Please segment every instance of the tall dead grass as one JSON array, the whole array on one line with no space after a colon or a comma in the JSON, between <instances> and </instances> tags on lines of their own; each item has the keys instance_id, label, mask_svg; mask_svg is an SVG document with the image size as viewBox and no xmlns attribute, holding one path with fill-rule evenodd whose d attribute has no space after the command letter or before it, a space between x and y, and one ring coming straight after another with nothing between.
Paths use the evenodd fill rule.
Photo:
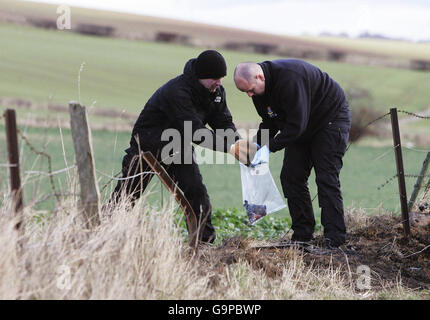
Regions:
<instances>
[{"instance_id":1,"label":"tall dead grass","mask_svg":"<svg viewBox=\"0 0 430 320\"><path fill-rule=\"evenodd\" d=\"M77 200L69 197L52 216L39 219L34 218L38 213L30 207L25 208L25 232L21 237L14 227L16 222L11 213L11 203L5 200L0 210L0 299L354 299L378 297L377 293L357 291L353 277L332 267L326 268L306 265L300 255L295 250L284 250L281 265L276 266L282 271L278 277L271 277L251 264L244 258L232 264L223 264L215 258L219 248L212 246L201 247L197 253L193 252L184 241L173 219L174 205L170 203L160 210L149 207L145 198L141 199L135 207L131 208L124 202L113 209L110 216L102 217L100 225L92 231L84 229ZM398 287L390 296L404 296L408 292ZM364 216L359 221L366 221Z\"/></svg>"}]
</instances>

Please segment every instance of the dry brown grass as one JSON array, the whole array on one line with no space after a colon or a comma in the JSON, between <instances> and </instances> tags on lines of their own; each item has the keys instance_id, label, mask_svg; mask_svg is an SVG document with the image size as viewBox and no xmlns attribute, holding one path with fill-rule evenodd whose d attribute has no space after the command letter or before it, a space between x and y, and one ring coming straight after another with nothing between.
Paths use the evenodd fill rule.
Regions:
<instances>
[{"instance_id":1,"label":"dry brown grass","mask_svg":"<svg viewBox=\"0 0 430 320\"><path fill-rule=\"evenodd\" d=\"M229 239L221 246L202 246L195 254L184 241L173 221L173 207L172 202L160 211L149 207L144 198L132 209L123 203L114 209L110 217L104 216L96 229L90 231L83 228L83 223L76 198L69 198L57 208L53 215L36 222L34 216L38 214L33 208L25 207L25 234L20 237L14 226L16 222L11 215L10 202L4 201L0 211L0 244L2 251L0 258L0 299L356 299L386 297L393 298L416 298L416 294L398 282L388 290L357 290L355 270L347 274L334 264L325 265L309 263L303 256L303 252L291 249L274 252L262 252L252 249L253 241L244 239ZM365 224L369 221L364 212L347 218L350 223Z\"/></svg>"}]
</instances>

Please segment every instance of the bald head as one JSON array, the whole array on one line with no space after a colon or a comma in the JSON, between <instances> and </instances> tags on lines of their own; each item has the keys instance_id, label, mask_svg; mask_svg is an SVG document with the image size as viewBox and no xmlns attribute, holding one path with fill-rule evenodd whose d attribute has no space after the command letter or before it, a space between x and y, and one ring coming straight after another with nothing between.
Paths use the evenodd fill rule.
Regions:
<instances>
[{"instance_id":1,"label":"bald head","mask_svg":"<svg viewBox=\"0 0 430 320\"><path fill-rule=\"evenodd\" d=\"M245 92L251 97L254 95L259 95L264 93L265 84L265 80L264 73L260 65L256 63L252 62L244 62L237 65L234 72L234 79L236 87L241 91Z\"/></svg>"},{"instance_id":2,"label":"bald head","mask_svg":"<svg viewBox=\"0 0 430 320\"><path fill-rule=\"evenodd\" d=\"M241 78L249 82L253 79L254 79L257 74L261 71L262 72L261 68L257 63L251 62L244 62L237 65L234 72L234 78L236 81L236 78Z\"/></svg>"}]
</instances>

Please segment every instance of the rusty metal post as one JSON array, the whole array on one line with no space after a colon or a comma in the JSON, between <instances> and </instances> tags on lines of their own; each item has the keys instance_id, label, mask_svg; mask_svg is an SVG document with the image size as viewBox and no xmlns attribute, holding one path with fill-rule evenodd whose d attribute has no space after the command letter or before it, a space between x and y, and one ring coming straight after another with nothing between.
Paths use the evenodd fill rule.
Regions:
<instances>
[{"instance_id":1,"label":"rusty metal post","mask_svg":"<svg viewBox=\"0 0 430 320\"><path fill-rule=\"evenodd\" d=\"M186 222L189 234L189 242L191 247L196 247L198 242L198 235L197 237L199 227L197 223L197 219L195 213L192 208L189 202L185 196L168 174L164 168L157 160L150 151L141 153L144 159L154 172L156 172L159 178L163 184L167 187L170 192L175 198L178 203L182 209L186 218Z\"/></svg>"},{"instance_id":2,"label":"rusty metal post","mask_svg":"<svg viewBox=\"0 0 430 320\"><path fill-rule=\"evenodd\" d=\"M405 237L409 238L410 234L410 228L408 206L406 188L404 170L402 155L400 133L398 119L397 108L391 108L390 111L392 128L393 140L395 152L397 172L401 207L403 224L404 232Z\"/></svg>"},{"instance_id":3,"label":"rusty metal post","mask_svg":"<svg viewBox=\"0 0 430 320\"><path fill-rule=\"evenodd\" d=\"M423 163L422 168L414 186L414 188L408 203L408 211L410 212L415 202L417 197L420 190L430 164L430 152L428 152L426 157Z\"/></svg>"},{"instance_id":4,"label":"rusty metal post","mask_svg":"<svg viewBox=\"0 0 430 320\"><path fill-rule=\"evenodd\" d=\"M14 210L16 215L19 215L20 220L16 227L20 228L22 220L23 195L22 193L20 177L19 160L18 144L17 131L16 118L16 114L15 110L11 109L6 109L5 113L4 113L6 129L6 134L8 153L8 157L10 177L10 187L13 200L13 204Z\"/></svg>"}]
</instances>

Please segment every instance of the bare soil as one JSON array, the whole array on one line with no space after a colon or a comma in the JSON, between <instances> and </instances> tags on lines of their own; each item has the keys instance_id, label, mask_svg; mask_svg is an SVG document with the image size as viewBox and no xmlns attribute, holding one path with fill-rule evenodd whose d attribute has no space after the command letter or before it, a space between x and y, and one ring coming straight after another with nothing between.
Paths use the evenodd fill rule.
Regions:
<instances>
[{"instance_id":1,"label":"bare soil","mask_svg":"<svg viewBox=\"0 0 430 320\"><path fill-rule=\"evenodd\" d=\"M403 286L413 289L430 289L430 226L428 214L420 214L418 220L425 219L426 223L414 223L411 227L411 239L405 239L400 217L385 215L371 217L366 225L349 232L346 245L336 250L328 250L324 248L322 235L317 237L312 251L297 247L274 248L271 244L276 245L281 242L266 243L262 246L251 239L236 237L225 240L223 244L210 250L210 254L203 255L203 261L210 262L215 267L215 271L221 272L227 266L245 260L255 269L264 271L269 278L282 277L285 261L299 254L307 266L319 269L329 269L338 270L353 280L358 278L357 267L367 265L371 271L371 284L372 290L379 290L393 288L400 282ZM216 274L213 279L216 283Z\"/></svg>"}]
</instances>

